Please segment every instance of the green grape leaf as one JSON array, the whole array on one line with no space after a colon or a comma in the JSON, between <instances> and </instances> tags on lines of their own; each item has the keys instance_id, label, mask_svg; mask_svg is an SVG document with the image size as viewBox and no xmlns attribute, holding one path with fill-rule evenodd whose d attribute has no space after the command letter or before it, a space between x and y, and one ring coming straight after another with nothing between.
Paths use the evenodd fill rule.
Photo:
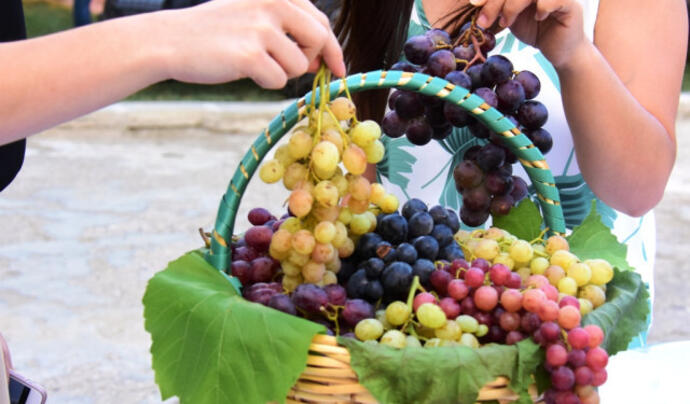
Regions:
<instances>
[{"instance_id":1,"label":"green grape leaf","mask_svg":"<svg viewBox=\"0 0 690 404\"><path fill-rule=\"evenodd\" d=\"M597 211L596 206L596 201L592 201L592 206L589 214L580 225L574 228L572 232L567 238L570 247L570 251L576 255L580 260L599 258L607 260L612 265L624 270L629 271L633 270L626 260L627 252L627 246L619 242L616 237L607 226L602 223L601 217Z\"/></svg>"},{"instance_id":2,"label":"green grape leaf","mask_svg":"<svg viewBox=\"0 0 690 404\"><path fill-rule=\"evenodd\" d=\"M226 276L207 263L199 252L190 252L168 265L167 269L156 274L149 282L143 299L145 327L152 337L153 370L163 399L178 395L181 403L218 404L231 402L248 403L284 402L288 392L306 366L309 345L314 335L324 330L323 326L244 300L233 288Z\"/></svg>"},{"instance_id":3,"label":"green grape leaf","mask_svg":"<svg viewBox=\"0 0 690 404\"><path fill-rule=\"evenodd\" d=\"M511 379L510 388L518 394L520 398L516 403L527 404L533 402L528 393L528 386L533 383L533 375L539 363L543 361L543 350L529 338L513 346L493 344L489 344L477 349L462 346L452 347L395 349L380 345L369 345L350 338L338 338L339 343L347 347L351 355L351 365L357 374L360 382L366 387L379 402L392 404L403 403L475 403L480 389L487 383L500 376L505 376Z\"/></svg>"},{"instance_id":4,"label":"green grape leaf","mask_svg":"<svg viewBox=\"0 0 690 404\"><path fill-rule=\"evenodd\" d=\"M647 318L650 313L649 294L646 287L639 274L631 271L621 271L614 267L614 278L607 284L606 303L584 316L582 321L582 325L595 324L601 327L605 335L604 342L600 345L611 355L626 350L631 340L640 333L647 329Z\"/></svg>"},{"instance_id":5,"label":"green grape leaf","mask_svg":"<svg viewBox=\"0 0 690 404\"><path fill-rule=\"evenodd\" d=\"M523 240L529 241L538 237L541 233L543 220L539 210L535 203L527 197L515 207L506 215L502 216L493 216L493 225L505 230Z\"/></svg>"}]
</instances>

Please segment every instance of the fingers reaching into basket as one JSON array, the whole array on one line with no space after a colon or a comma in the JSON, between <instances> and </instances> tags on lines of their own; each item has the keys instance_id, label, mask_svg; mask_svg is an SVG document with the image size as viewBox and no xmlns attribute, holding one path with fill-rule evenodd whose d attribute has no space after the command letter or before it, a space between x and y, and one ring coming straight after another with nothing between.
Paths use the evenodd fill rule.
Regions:
<instances>
[{"instance_id":1,"label":"fingers reaching into basket","mask_svg":"<svg viewBox=\"0 0 690 404\"><path fill-rule=\"evenodd\" d=\"M316 68L323 60L336 76L345 75L342 51L325 15L306 0L217 0L189 9L170 12L164 24L174 28L172 42L174 47L172 63L168 63L172 78L182 81L211 84L230 81L242 78L250 78L263 87L275 89L283 87L289 78L296 77Z\"/></svg>"}]
</instances>

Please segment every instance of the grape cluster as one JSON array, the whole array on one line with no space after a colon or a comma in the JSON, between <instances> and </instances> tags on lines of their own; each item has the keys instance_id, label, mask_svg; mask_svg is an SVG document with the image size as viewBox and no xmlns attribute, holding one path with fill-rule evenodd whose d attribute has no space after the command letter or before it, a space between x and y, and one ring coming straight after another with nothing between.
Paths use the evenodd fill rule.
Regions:
<instances>
[{"instance_id":1,"label":"grape cluster","mask_svg":"<svg viewBox=\"0 0 690 404\"><path fill-rule=\"evenodd\" d=\"M261 208L253 208L248 215L249 221L253 226L244 233L241 237L234 239L231 243L232 261L229 273L238 278L243 286L249 286L253 284L271 282L280 270L280 263L269 255L269 248L273 234L278 228L282 222L277 220L268 210Z\"/></svg>"},{"instance_id":2,"label":"grape cluster","mask_svg":"<svg viewBox=\"0 0 690 404\"><path fill-rule=\"evenodd\" d=\"M356 237L373 230L377 223L372 204L382 212L395 212L399 205L396 197L386 192L380 184L372 183L363 176L368 163L378 163L384 156L384 145L379 139L381 132L379 125L372 121L357 121L355 106L349 98L342 97L329 101L323 96L321 104L312 108L308 115L308 123L298 127L291 134L288 144L278 147L273 158L260 167L259 177L266 183L275 183L282 179L284 185L291 193L287 202L290 215L273 234L268 248L270 256L280 261L284 276L282 282L286 290L292 291L301 283L324 285L337 283L336 275L341 268L341 259L350 256L354 251Z\"/></svg>"},{"instance_id":3,"label":"grape cluster","mask_svg":"<svg viewBox=\"0 0 690 404\"><path fill-rule=\"evenodd\" d=\"M291 295L283 293L283 286L277 282L270 283L256 283L243 289L243 297L249 301L261 304L289 314L305 318L325 325L330 335L340 334L345 335L364 319L375 317L374 308L370 303L360 299L348 299L345 289L337 284L330 284L322 287L312 284L299 284Z\"/></svg>"},{"instance_id":4,"label":"grape cluster","mask_svg":"<svg viewBox=\"0 0 690 404\"><path fill-rule=\"evenodd\" d=\"M464 160L453 170L457 191L463 195L462 221L469 226L479 226L488 219L489 214L498 215L507 214L513 206L527 195L527 187L525 182L512 174L511 165L517 162L516 156L504 146L501 138L460 106L431 97L404 90L397 90L391 94L388 101L391 110L382 119L382 129L387 136L395 138L405 135L410 142L416 145L424 145L433 139L442 140L450 134L453 127L466 128L484 145L470 148L464 155ZM552 148L552 137L543 127L548 118L548 111L542 103L534 99L539 93L541 86L539 79L532 72L525 70L516 72L510 60L503 55L484 56L495 47L495 39L491 32L483 30L472 23L468 23L463 26L457 39L453 41L445 31L434 29L408 39L403 50L408 61L396 63L391 69L412 72L421 72L445 79L455 85L468 89L485 100L487 105L496 108L521 129L542 153L546 153Z\"/></svg>"},{"instance_id":5,"label":"grape cluster","mask_svg":"<svg viewBox=\"0 0 690 404\"><path fill-rule=\"evenodd\" d=\"M460 248L453 238L460 226L457 214L453 211L437 205L429 209L425 203L418 199L410 199L403 206L402 213L381 214L374 232L362 235L359 239L353 255L343 263L343 268L338 274L339 282L347 287L348 297L365 299L373 304L381 299L385 303L404 298L408 293L414 276L419 276L422 285L428 286L430 274L434 271L436 263L447 262L463 256Z\"/></svg>"}]
</instances>

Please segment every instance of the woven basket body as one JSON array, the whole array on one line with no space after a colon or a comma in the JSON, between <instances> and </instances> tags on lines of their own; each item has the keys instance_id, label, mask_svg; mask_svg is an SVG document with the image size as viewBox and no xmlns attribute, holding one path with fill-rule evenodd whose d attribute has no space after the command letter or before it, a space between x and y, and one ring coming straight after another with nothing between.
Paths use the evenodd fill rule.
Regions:
<instances>
[{"instance_id":1,"label":"woven basket body","mask_svg":"<svg viewBox=\"0 0 690 404\"><path fill-rule=\"evenodd\" d=\"M515 154L526 171L536 191L546 227L553 233L565 233L565 225L558 192L553 176L542 154L520 130L497 110L491 107L481 98L444 80L423 74L397 71L376 71L352 76L344 79L350 92L388 88L397 88L437 97L460 106L470 113L501 137L505 145ZM306 108L311 102L313 96L309 93L281 112L257 138L238 166L221 201L209 249L206 255L207 261L220 271L227 271L231 258L229 245L233 232L237 209L248 182L269 150L298 122L306 116ZM319 335L314 338L311 345L306 369L288 395L288 402L315 403L376 403L374 397L358 382L357 377L350 365L350 356L347 349L338 345L335 338ZM482 387L477 401L498 401L502 403L514 401L517 397L508 387L508 379L500 378ZM329 87L331 100L345 93L345 84L342 80L333 82ZM241 286L235 278L229 277L238 291ZM536 397L536 389L530 393ZM318 93L315 98L318 105Z\"/></svg>"}]
</instances>

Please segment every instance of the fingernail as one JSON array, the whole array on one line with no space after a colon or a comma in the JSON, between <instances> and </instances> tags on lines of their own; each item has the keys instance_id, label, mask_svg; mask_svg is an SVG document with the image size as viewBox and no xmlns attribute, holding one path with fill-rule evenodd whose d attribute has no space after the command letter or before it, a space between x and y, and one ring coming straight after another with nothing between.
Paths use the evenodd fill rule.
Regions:
<instances>
[{"instance_id":1,"label":"fingernail","mask_svg":"<svg viewBox=\"0 0 690 404\"><path fill-rule=\"evenodd\" d=\"M483 0L470 0L470 4L472 4L474 6L479 6L483 4Z\"/></svg>"},{"instance_id":2,"label":"fingernail","mask_svg":"<svg viewBox=\"0 0 690 404\"><path fill-rule=\"evenodd\" d=\"M487 24L488 18L483 14L478 17L477 22L478 25L484 28L487 28Z\"/></svg>"},{"instance_id":3,"label":"fingernail","mask_svg":"<svg viewBox=\"0 0 690 404\"><path fill-rule=\"evenodd\" d=\"M341 76L345 76L347 72L347 70L346 66L344 62L341 62L341 69L340 69L342 73Z\"/></svg>"}]
</instances>

